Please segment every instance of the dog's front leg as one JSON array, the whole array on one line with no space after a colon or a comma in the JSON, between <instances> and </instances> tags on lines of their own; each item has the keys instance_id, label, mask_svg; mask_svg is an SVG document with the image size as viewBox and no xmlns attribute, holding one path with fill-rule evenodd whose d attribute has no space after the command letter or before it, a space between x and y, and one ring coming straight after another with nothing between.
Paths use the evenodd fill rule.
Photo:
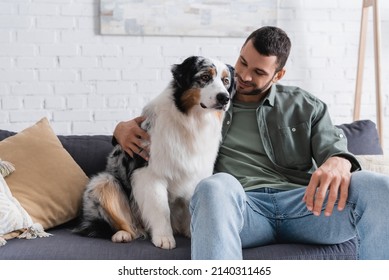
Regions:
<instances>
[{"instance_id":1,"label":"dog's front leg","mask_svg":"<svg viewBox=\"0 0 389 280\"><path fill-rule=\"evenodd\" d=\"M140 210L145 227L151 232L152 242L155 246L165 249L173 249L176 245L170 219L170 210L168 201L167 182L164 180L156 176L145 167L135 171L132 177L133 194Z\"/></svg>"}]
</instances>

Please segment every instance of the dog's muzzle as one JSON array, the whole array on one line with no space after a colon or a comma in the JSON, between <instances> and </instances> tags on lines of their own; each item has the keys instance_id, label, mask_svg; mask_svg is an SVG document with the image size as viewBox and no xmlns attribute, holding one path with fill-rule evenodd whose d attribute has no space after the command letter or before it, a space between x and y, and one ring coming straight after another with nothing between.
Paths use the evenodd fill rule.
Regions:
<instances>
[{"instance_id":1,"label":"dog's muzzle","mask_svg":"<svg viewBox=\"0 0 389 280\"><path fill-rule=\"evenodd\" d=\"M215 107L217 109L221 109L225 110L227 104L229 103L230 99L229 95L225 93L218 93L216 97L217 103Z\"/></svg>"},{"instance_id":2,"label":"dog's muzzle","mask_svg":"<svg viewBox=\"0 0 389 280\"><path fill-rule=\"evenodd\" d=\"M220 110L226 110L229 103L230 99L229 95L226 93L218 93L216 96L215 104L214 104L210 107L209 108ZM209 107L204 104L205 103L200 103L200 106L205 109L206 109Z\"/></svg>"}]
</instances>

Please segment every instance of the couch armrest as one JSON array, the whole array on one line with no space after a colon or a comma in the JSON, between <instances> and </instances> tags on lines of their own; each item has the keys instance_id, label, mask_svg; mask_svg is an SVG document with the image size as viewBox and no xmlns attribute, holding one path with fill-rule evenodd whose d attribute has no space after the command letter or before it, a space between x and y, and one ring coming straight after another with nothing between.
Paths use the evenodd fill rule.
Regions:
<instances>
[{"instance_id":1,"label":"couch armrest","mask_svg":"<svg viewBox=\"0 0 389 280\"><path fill-rule=\"evenodd\" d=\"M383 174L388 175L389 175L389 156L379 155L360 155L356 156L356 157L359 162L360 162L362 169L363 170L365 170Z\"/></svg>"}]
</instances>

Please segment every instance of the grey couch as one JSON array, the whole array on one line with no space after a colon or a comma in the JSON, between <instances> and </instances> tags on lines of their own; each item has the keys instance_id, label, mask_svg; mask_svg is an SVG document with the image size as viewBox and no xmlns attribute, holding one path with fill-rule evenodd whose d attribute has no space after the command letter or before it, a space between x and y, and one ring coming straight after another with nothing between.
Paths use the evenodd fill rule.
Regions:
<instances>
[{"instance_id":1,"label":"grey couch","mask_svg":"<svg viewBox=\"0 0 389 280\"><path fill-rule=\"evenodd\" d=\"M107 260L132 259L142 260L147 259L190 259L190 240L177 235L177 248L172 250L164 250L154 247L149 240L138 240L128 243L116 244L108 240L83 237L74 234L70 231L75 225L76 219L67 223L48 230L53 236L46 238L40 238L31 240L19 239L9 240L6 246L0 247L0 259L58 259L63 260L84 259L88 260L101 259ZM275 244L242 250L245 259L329 259L355 259L357 242L355 238L341 244L329 245L294 244ZM107 155L112 150L111 136L100 135L92 136L58 136L63 145L89 177L104 169ZM383 154L382 150L379 144L377 131L374 123L368 120L364 120L338 126L344 131L348 141L348 149L355 154ZM15 132L0 130L0 141L16 133Z\"/></svg>"}]
</instances>

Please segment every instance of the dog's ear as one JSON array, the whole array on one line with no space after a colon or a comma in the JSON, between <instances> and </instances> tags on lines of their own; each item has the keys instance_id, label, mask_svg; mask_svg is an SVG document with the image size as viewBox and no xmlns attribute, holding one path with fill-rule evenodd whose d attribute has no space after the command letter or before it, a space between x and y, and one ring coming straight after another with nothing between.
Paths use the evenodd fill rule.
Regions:
<instances>
[{"instance_id":1,"label":"dog's ear","mask_svg":"<svg viewBox=\"0 0 389 280\"><path fill-rule=\"evenodd\" d=\"M189 88L191 85L192 78L196 73L197 66L198 56L191 56L186 59L180 64L174 64L171 69L174 81L179 88L184 89Z\"/></svg>"},{"instance_id":2,"label":"dog's ear","mask_svg":"<svg viewBox=\"0 0 389 280\"><path fill-rule=\"evenodd\" d=\"M230 85L228 89L228 91L230 94L230 98L232 99L235 93L235 74L234 74L235 72L234 67L228 64L227 65L227 66L230 72Z\"/></svg>"}]
</instances>

